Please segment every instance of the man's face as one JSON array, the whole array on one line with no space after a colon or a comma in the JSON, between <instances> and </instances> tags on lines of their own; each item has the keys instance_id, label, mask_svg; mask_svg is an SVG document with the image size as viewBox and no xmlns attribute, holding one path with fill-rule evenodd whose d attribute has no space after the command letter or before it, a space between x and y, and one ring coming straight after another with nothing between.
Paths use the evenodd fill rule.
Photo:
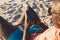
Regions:
<instances>
[{"instance_id":1,"label":"man's face","mask_svg":"<svg viewBox=\"0 0 60 40\"><path fill-rule=\"evenodd\" d=\"M55 8L50 9L52 10L52 16L53 22L56 27L60 28L60 11Z\"/></svg>"}]
</instances>

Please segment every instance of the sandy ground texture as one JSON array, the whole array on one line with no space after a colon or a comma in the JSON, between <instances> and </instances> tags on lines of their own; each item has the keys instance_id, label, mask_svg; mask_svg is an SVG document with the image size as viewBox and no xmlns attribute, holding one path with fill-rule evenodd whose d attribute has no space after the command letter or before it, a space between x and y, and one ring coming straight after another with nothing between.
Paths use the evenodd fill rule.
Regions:
<instances>
[{"instance_id":1,"label":"sandy ground texture","mask_svg":"<svg viewBox=\"0 0 60 40\"><path fill-rule=\"evenodd\" d=\"M24 7L23 4L26 3L26 4L31 6L38 15L43 23L50 27L51 26L53 25L52 21L51 16L48 11L49 7L51 7L52 3L52 1L50 0L0 0L0 16L4 17L6 20L14 25L15 25L18 20L20 17L23 11L22 8Z\"/></svg>"}]
</instances>

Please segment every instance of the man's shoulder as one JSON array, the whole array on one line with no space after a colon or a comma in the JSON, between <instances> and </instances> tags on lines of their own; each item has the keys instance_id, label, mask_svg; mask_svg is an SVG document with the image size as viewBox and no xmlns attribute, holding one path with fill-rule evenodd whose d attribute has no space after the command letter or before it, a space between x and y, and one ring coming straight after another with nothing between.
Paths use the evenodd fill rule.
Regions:
<instances>
[{"instance_id":1,"label":"man's shoulder","mask_svg":"<svg viewBox=\"0 0 60 40\"><path fill-rule=\"evenodd\" d=\"M45 34L49 34L47 33L55 32L54 26L51 26L53 27L49 27L45 32L42 33Z\"/></svg>"}]
</instances>

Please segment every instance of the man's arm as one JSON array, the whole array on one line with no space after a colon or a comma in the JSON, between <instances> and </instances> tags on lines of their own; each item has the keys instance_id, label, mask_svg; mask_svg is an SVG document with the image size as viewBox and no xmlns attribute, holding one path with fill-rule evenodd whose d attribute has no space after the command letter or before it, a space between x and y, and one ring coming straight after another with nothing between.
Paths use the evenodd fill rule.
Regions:
<instances>
[{"instance_id":1,"label":"man's arm","mask_svg":"<svg viewBox=\"0 0 60 40\"><path fill-rule=\"evenodd\" d=\"M45 34L41 34L39 35L35 38L33 39L36 40L47 40L45 36Z\"/></svg>"}]
</instances>

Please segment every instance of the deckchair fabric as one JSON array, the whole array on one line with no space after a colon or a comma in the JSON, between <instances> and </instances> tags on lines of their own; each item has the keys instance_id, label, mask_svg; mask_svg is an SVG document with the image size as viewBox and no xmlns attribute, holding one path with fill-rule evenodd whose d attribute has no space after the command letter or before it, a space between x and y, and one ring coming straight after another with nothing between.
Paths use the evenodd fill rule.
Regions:
<instances>
[{"instance_id":1,"label":"deckchair fabric","mask_svg":"<svg viewBox=\"0 0 60 40\"><path fill-rule=\"evenodd\" d=\"M42 33L43 32L42 28L34 24L33 24L28 31L28 32L30 35L34 33Z\"/></svg>"},{"instance_id":2,"label":"deckchair fabric","mask_svg":"<svg viewBox=\"0 0 60 40\"><path fill-rule=\"evenodd\" d=\"M13 25L8 22L2 17L0 15L0 27L1 29L0 30L2 30L1 34L3 31L3 34L2 35L6 37L7 39L9 35L15 30L16 30L13 26Z\"/></svg>"},{"instance_id":3,"label":"deckchair fabric","mask_svg":"<svg viewBox=\"0 0 60 40\"><path fill-rule=\"evenodd\" d=\"M17 30L15 31L9 36L8 40L22 40L23 35L23 31L21 30ZM40 33L44 31L39 27L33 24L28 31L29 33L29 35L36 33Z\"/></svg>"},{"instance_id":4,"label":"deckchair fabric","mask_svg":"<svg viewBox=\"0 0 60 40\"><path fill-rule=\"evenodd\" d=\"M35 12L32 8L28 6L28 11L27 9L26 13L28 17L28 20L32 21L30 20L34 20L39 17L37 15Z\"/></svg>"},{"instance_id":5,"label":"deckchair fabric","mask_svg":"<svg viewBox=\"0 0 60 40\"><path fill-rule=\"evenodd\" d=\"M8 40L22 40L23 33L22 30L17 30L15 31L9 36Z\"/></svg>"}]
</instances>

